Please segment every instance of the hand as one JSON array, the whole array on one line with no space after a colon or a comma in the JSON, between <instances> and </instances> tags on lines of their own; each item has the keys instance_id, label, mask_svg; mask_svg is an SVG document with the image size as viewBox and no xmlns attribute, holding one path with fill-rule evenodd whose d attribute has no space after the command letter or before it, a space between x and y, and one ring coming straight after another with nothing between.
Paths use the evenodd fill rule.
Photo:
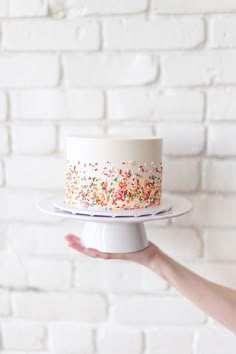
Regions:
<instances>
[{"instance_id":1,"label":"hand","mask_svg":"<svg viewBox=\"0 0 236 354\"><path fill-rule=\"evenodd\" d=\"M146 248L140 251L128 253L109 253L101 252L95 249L89 248L85 248L81 243L79 237L76 236L72 234L68 234L65 238L68 242L68 246L86 255L94 258L111 259L118 259L132 261L141 264L145 266L150 267L155 257L160 251L157 246L150 242Z\"/></svg>"}]
</instances>

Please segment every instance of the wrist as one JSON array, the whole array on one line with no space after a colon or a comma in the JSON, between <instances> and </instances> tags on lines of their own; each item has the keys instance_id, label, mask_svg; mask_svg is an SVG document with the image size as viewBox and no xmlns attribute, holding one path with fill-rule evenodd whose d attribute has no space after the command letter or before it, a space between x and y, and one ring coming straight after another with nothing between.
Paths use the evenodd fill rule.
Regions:
<instances>
[{"instance_id":1,"label":"wrist","mask_svg":"<svg viewBox=\"0 0 236 354\"><path fill-rule=\"evenodd\" d=\"M169 263L170 265L171 258L169 257L157 247L156 247L155 251L148 264L148 268L157 274L161 277L166 280L166 268L168 268Z\"/></svg>"}]
</instances>

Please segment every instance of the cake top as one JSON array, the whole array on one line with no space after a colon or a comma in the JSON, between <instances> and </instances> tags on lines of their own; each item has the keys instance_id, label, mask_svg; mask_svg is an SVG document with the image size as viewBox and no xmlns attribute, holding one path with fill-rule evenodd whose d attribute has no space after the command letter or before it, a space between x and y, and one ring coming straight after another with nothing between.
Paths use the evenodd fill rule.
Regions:
<instances>
[{"instance_id":1,"label":"cake top","mask_svg":"<svg viewBox=\"0 0 236 354\"><path fill-rule=\"evenodd\" d=\"M66 158L72 160L86 160L91 159L92 161L103 162L111 160L114 162L120 162L124 160L139 160L147 162L155 161L161 161L162 155L162 139L153 137L147 138L134 138L112 137L90 137L68 136L66 139Z\"/></svg>"}]
</instances>

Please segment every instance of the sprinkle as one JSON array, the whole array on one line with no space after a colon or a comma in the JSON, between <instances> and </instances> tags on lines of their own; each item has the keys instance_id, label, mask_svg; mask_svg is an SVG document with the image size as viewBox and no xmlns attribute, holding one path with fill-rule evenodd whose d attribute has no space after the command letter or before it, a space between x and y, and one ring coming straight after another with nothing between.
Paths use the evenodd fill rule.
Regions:
<instances>
[{"instance_id":1,"label":"sprinkle","mask_svg":"<svg viewBox=\"0 0 236 354\"><path fill-rule=\"evenodd\" d=\"M138 209L154 205L159 205L161 197L162 173L163 168L160 162L157 167L147 170L142 167L147 164L139 165L134 169L124 170L113 167L107 170L105 166L99 166L99 163L95 163L96 167L93 171L97 171L101 172L98 177L94 177L92 173L85 169L86 164L84 163L82 168L72 160L72 161L67 160L65 171L66 173L66 190L65 201L67 205L100 208L107 210L116 210L123 209L127 210ZM143 175L148 171L151 175ZM133 161L128 161L130 166ZM87 165L94 167L91 163Z\"/></svg>"}]
</instances>

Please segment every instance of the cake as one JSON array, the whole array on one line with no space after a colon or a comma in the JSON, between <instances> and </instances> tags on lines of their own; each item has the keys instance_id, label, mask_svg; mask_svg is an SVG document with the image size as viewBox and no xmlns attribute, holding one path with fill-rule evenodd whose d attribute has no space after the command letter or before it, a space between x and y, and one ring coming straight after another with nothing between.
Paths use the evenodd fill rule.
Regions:
<instances>
[{"instance_id":1,"label":"cake","mask_svg":"<svg viewBox=\"0 0 236 354\"><path fill-rule=\"evenodd\" d=\"M65 193L65 198L64 203L68 206L100 210L130 210L146 208L150 206L159 205L161 201L162 181L162 139L156 138L141 139L119 138L84 138L72 136L66 139Z\"/></svg>"}]
</instances>

